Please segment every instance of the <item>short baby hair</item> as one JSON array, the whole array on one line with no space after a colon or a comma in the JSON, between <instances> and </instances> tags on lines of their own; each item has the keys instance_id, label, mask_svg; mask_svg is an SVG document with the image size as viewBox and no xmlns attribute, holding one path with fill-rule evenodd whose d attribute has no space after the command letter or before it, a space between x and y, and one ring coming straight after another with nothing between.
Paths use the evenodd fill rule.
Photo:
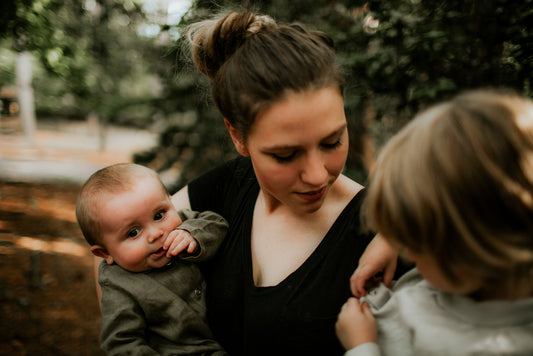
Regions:
<instances>
[{"instance_id":1,"label":"short baby hair","mask_svg":"<svg viewBox=\"0 0 533 356\"><path fill-rule=\"evenodd\" d=\"M391 240L413 251L431 256L451 281L457 281L457 266L486 281L530 278L533 270L533 102L513 94L482 90L465 92L446 103L437 105L418 115L384 146L378 158L375 170L372 175L365 207L365 215L369 226Z\"/></svg>"},{"instance_id":2,"label":"short baby hair","mask_svg":"<svg viewBox=\"0 0 533 356\"><path fill-rule=\"evenodd\" d=\"M101 169L92 174L82 187L77 201L76 210L76 217L81 230L87 242L91 245L101 243L98 210L98 205L106 195L114 195L122 193L130 189L141 177L151 177L157 180L161 184L161 188L168 194L166 188L155 171L143 166L131 163L118 163Z\"/></svg>"}]
</instances>

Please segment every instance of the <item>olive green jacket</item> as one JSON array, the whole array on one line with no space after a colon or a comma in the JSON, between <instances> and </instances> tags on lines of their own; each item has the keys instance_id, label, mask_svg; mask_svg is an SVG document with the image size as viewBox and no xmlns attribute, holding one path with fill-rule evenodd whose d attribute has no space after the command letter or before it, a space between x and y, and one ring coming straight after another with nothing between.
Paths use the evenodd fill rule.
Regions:
<instances>
[{"instance_id":1,"label":"olive green jacket","mask_svg":"<svg viewBox=\"0 0 533 356\"><path fill-rule=\"evenodd\" d=\"M206 320L205 293L206 285L199 268L194 262L205 261L214 255L226 233L228 225L222 217L212 212L199 213L188 210L178 211L183 222L179 228L189 231L198 241L200 248L200 254L193 257L175 258L166 266L160 269L137 273L126 271L116 264L108 265L103 261L99 267L99 281L102 291L102 325L100 342L105 355L226 355L222 348L213 338Z\"/></svg>"}]
</instances>

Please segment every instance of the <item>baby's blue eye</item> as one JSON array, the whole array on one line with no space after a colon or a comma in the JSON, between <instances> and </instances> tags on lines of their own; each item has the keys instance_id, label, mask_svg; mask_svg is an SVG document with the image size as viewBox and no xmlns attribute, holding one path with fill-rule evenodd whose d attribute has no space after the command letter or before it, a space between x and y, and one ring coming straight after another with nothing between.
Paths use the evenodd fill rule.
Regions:
<instances>
[{"instance_id":1,"label":"baby's blue eye","mask_svg":"<svg viewBox=\"0 0 533 356\"><path fill-rule=\"evenodd\" d=\"M134 228L130 230L127 235L129 239L130 238L134 238L139 234L139 230L138 228Z\"/></svg>"},{"instance_id":2,"label":"baby's blue eye","mask_svg":"<svg viewBox=\"0 0 533 356\"><path fill-rule=\"evenodd\" d=\"M155 221L160 220L164 217L165 212L163 211L159 211L161 212L157 212L154 216L154 219Z\"/></svg>"}]
</instances>

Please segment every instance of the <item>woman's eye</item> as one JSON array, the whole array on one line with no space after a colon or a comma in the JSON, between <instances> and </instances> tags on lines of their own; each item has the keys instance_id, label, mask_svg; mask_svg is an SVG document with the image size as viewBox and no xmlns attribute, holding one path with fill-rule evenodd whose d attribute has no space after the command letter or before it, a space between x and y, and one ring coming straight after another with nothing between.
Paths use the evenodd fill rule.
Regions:
<instances>
[{"instance_id":1,"label":"woman's eye","mask_svg":"<svg viewBox=\"0 0 533 356\"><path fill-rule=\"evenodd\" d=\"M134 238L138 236L139 232L140 232L138 228L134 228L134 229L129 230L128 235L127 233L128 238Z\"/></svg>"},{"instance_id":2,"label":"woman's eye","mask_svg":"<svg viewBox=\"0 0 533 356\"><path fill-rule=\"evenodd\" d=\"M272 157L277 161L280 163L284 163L289 162L296 156L296 152L293 152L287 155L276 154L272 154Z\"/></svg>"},{"instance_id":3,"label":"woman's eye","mask_svg":"<svg viewBox=\"0 0 533 356\"><path fill-rule=\"evenodd\" d=\"M338 140L332 143L323 143L322 146L327 149L334 149L340 146L341 145L341 141L339 138Z\"/></svg>"},{"instance_id":4,"label":"woman's eye","mask_svg":"<svg viewBox=\"0 0 533 356\"><path fill-rule=\"evenodd\" d=\"M154 216L154 219L155 221L160 220L164 217L165 212L163 211L159 211L161 212L157 212Z\"/></svg>"}]
</instances>

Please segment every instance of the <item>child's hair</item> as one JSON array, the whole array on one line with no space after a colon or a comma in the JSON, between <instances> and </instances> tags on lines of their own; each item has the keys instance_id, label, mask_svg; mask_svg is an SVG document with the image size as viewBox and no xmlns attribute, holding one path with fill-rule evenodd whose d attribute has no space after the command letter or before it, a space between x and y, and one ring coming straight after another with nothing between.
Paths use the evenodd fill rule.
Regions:
<instances>
[{"instance_id":1,"label":"child's hair","mask_svg":"<svg viewBox=\"0 0 533 356\"><path fill-rule=\"evenodd\" d=\"M245 139L257 115L282 99L289 93L329 87L338 88L342 96L344 84L333 48L333 42L325 33L317 31L308 31L299 25L289 24L279 24L268 15L258 15L248 11L226 13L191 25L188 29L187 37L193 60L198 69L212 81L212 92L214 101L221 113Z\"/></svg>"},{"instance_id":2,"label":"child's hair","mask_svg":"<svg viewBox=\"0 0 533 356\"><path fill-rule=\"evenodd\" d=\"M504 280L518 282L533 278L533 102L512 94L485 90L465 92L450 101L433 107L420 114L387 143L380 153L370 184L364 211L368 225L392 241L417 253L423 253L435 259L441 269L452 282L457 281L457 266L487 282Z\"/></svg>"},{"instance_id":3,"label":"child's hair","mask_svg":"<svg viewBox=\"0 0 533 356\"><path fill-rule=\"evenodd\" d=\"M92 174L82 187L77 201L76 210L76 217L81 230L86 240L90 245L101 244L99 218L97 206L106 198L106 195L114 195L122 193L131 188L140 178L151 177L159 182L163 190L168 193L166 188L155 171L140 165L129 163L119 163L101 169Z\"/></svg>"}]
</instances>

